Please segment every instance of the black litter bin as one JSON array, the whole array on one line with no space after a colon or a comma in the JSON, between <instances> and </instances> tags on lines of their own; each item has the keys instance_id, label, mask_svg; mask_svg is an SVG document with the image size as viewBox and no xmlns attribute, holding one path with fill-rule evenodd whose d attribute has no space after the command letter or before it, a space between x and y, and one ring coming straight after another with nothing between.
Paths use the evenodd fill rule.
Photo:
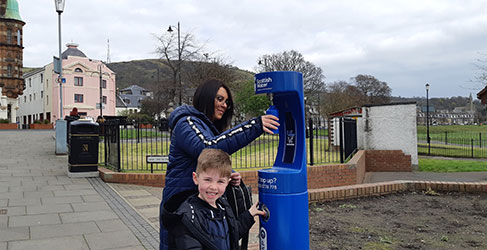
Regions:
<instances>
[{"instance_id":1,"label":"black litter bin","mask_svg":"<svg viewBox=\"0 0 487 250\"><path fill-rule=\"evenodd\" d=\"M161 132L164 131L169 131L169 123L167 119L166 118L162 118L160 121L159 125L159 129Z\"/></svg>"},{"instance_id":2,"label":"black litter bin","mask_svg":"<svg viewBox=\"0 0 487 250\"><path fill-rule=\"evenodd\" d=\"M70 143L70 123L79 119L81 117L77 116L65 116L65 120L68 122L66 122L67 130L67 137L66 135L67 141L67 145L71 144Z\"/></svg>"},{"instance_id":3,"label":"black litter bin","mask_svg":"<svg viewBox=\"0 0 487 250\"><path fill-rule=\"evenodd\" d=\"M68 146L69 151L68 160L69 172L89 172L98 171L98 160L99 124L89 120L78 120L70 123L69 130L70 132L69 137L70 143Z\"/></svg>"}]
</instances>

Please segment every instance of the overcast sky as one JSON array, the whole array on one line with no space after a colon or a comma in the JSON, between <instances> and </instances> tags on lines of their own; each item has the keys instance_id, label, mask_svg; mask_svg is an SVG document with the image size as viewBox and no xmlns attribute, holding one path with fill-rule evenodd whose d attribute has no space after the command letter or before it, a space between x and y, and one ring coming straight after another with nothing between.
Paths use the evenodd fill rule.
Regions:
<instances>
[{"instance_id":1,"label":"overcast sky","mask_svg":"<svg viewBox=\"0 0 487 250\"><path fill-rule=\"evenodd\" d=\"M364 1L298 0L238 0L175 1L161 0L66 0L65 10L62 16L62 45L71 42L78 43L80 48L89 58L107 60L107 39L110 39L110 57L112 62L128 61L137 59L158 58L154 51L158 45L154 35L165 33L169 25L176 25L180 21L182 34L190 32L201 42L206 42L206 51L217 51L236 67L254 71L258 56L296 49L309 61L322 68L328 84L340 80L348 80L358 74L368 74L388 83L392 90L392 95L406 97L425 96L425 83L430 83L430 97L468 96L471 92L474 96L483 86L471 82L477 73L475 64L478 59L487 59L487 1L483 0L370 0ZM18 0L21 18L27 23L24 27L24 67L40 67L52 61L52 56L58 55L58 19L53 0Z\"/></svg>"}]
</instances>

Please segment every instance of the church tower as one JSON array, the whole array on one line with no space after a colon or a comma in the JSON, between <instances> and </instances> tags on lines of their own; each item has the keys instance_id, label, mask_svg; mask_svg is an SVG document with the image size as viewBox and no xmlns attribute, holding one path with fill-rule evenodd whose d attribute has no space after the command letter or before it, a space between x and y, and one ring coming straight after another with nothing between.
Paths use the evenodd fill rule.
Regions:
<instances>
[{"instance_id":1,"label":"church tower","mask_svg":"<svg viewBox=\"0 0 487 250\"><path fill-rule=\"evenodd\" d=\"M16 123L16 111L18 108L18 104L17 97L23 94L23 90L25 89L22 73L23 61L23 47L22 30L25 23L20 16L17 0L0 0L0 119L7 119L12 123Z\"/></svg>"}]
</instances>

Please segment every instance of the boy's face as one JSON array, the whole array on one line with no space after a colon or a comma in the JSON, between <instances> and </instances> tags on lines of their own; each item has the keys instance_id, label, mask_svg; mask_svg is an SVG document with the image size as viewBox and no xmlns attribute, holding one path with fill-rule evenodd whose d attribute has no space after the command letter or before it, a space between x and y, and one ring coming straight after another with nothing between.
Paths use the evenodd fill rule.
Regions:
<instances>
[{"instance_id":1,"label":"boy's face","mask_svg":"<svg viewBox=\"0 0 487 250\"><path fill-rule=\"evenodd\" d=\"M229 181L229 177L222 177L218 171L209 169L211 170L202 172L197 174L193 171L193 180L196 185L198 185L198 189L199 193L198 197L206 202L212 206L216 208L216 200L221 197L224 193Z\"/></svg>"}]
</instances>

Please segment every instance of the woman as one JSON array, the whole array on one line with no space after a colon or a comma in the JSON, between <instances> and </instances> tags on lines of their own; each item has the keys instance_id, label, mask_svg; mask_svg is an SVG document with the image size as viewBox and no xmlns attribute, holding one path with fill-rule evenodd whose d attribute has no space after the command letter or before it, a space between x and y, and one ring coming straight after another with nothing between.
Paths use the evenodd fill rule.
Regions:
<instances>
[{"instance_id":1,"label":"woman","mask_svg":"<svg viewBox=\"0 0 487 250\"><path fill-rule=\"evenodd\" d=\"M277 116L266 115L252 119L228 130L233 114L233 101L230 90L222 81L215 79L210 79L199 86L196 90L193 99L193 106L184 105L177 108L170 114L169 125L172 131L169 158L161 207L162 212L162 204L173 195L180 192L196 188L192 180L192 172L195 171L198 156L204 148L217 148L231 154L244 147L257 138L264 132L273 134L271 130L276 129L279 125ZM167 232L160 223L161 249L167 249ZM239 185L241 177L237 171L231 174L231 185Z\"/></svg>"}]
</instances>

